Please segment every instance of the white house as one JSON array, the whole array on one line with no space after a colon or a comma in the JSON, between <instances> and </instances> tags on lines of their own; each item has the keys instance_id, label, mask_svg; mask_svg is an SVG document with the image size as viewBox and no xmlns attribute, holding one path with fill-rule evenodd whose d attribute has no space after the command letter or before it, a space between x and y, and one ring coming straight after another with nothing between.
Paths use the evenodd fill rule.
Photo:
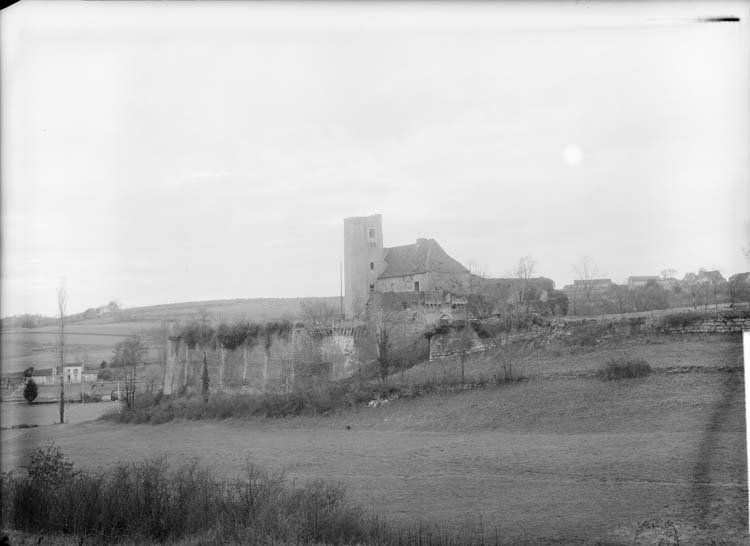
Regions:
<instances>
[{"instance_id":1,"label":"white house","mask_svg":"<svg viewBox=\"0 0 750 546\"><path fill-rule=\"evenodd\" d=\"M59 381L56 368L52 368L50 369L36 370L36 368L33 372L31 378L37 385L41 385L54 384Z\"/></svg>"}]
</instances>

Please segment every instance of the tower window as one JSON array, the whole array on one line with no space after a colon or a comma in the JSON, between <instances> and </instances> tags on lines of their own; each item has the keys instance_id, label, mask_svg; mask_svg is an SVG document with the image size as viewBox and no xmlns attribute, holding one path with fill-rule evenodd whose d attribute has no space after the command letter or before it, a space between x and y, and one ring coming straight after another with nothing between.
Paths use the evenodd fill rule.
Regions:
<instances>
[{"instance_id":1,"label":"tower window","mask_svg":"<svg viewBox=\"0 0 750 546\"><path fill-rule=\"evenodd\" d=\"M374 284L370 284L369 286L370 292L374 292L375 288L375 285Z\"/></svg>"},{"instance_id":2,"label":"tower window","mask_svg":"<svg viewBox=\"0 0 750 546\"><path fill-rule=\"evenodd\" d=\"M370 239L375 239L375 228L368 228L368 235Z\"/></svg>"},{"instance_id":3,"label":"tower window","mask_svg":"<svg viewBox=\"0 0 750 546\"><path fill-rule=\"evenodd\" d=\"M419 281L414 281L414 290L415 292L419 292Z\"/></svg>"},{"instance_id":4,"label":"tower window","mask_svg":"<svg viewBox=\"0 0 750 546\"><path fill-rule=\"evenodd\" d=\"M370 262L370 270L374 270L374 262Z\"/></svg>"}]
</instances>

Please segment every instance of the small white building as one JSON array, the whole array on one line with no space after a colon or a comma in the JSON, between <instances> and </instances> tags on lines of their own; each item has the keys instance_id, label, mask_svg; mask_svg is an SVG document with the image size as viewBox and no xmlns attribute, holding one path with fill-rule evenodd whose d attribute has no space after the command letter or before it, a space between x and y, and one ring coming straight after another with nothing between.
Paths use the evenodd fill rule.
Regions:
<instances>
[{"instance_id":1,"label":"small white building","mask_svg":"<svg viewBox=\"0 0 750 546\"><path fill-rule=\"evenodd\" d=\"M56 368L52 368L50 369L36 370L36 368L33 372L31 378L37 385L42 385L55 384L59 381Z\"/></svg>"},{"instance_id":2,"label":"small white building","mask_svg":"<svg viewBox=\"0 0 750 546\"><path fill-rule=\"evenodd\" d=\"M98 377L97 371L89 369L85 369L82 363L66 364L63 368L63 377L65 383L92 383L97 381ZM36 384L41 385L49 385L58 384L60 380L58 370L60 368L54 367L49 369L35 370L31 377Z\"/></svg>"},{"instance_id":3,"label":"small white building","mask_svg":"<svg viewBox=\"0 0 750 546\"><path fill-rule=\"evenodd\" d=\"M82 381L83 371L84 367L83 364L66 364L63 368L63 374L65 383L79 383Z\"/></svg>"}]
</instances>

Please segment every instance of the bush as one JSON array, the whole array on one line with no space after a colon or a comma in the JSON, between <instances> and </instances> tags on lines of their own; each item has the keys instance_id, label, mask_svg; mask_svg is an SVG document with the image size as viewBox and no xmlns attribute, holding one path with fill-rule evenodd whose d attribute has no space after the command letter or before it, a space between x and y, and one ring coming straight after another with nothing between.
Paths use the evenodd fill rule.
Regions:
<instances>
[{"instance_id":1,"label":"bush","mask_svg":"<svg viewBox=\"0 0 750 546\"><path fill-rule=\"evenodd\" d=\"M613 324L607 322L587 321L582 321L569 324L567 330L570 334L563 338L563 342L568 346L593 347L606 338L611 338L617 334L616 330Z\"/></svg>"},{"instance_id":2,"label":"bush","mask_svg":"<svg viewBox=\"0 0 750 546\"><path fill-rule=\"evenodd\" d=\"M221 542L320 544L347 544L381 542L387 529L375 518L366 516L362 510L348 502L341 486L318 481L300 486L289 483L281 477L267 474L248 463L243 477L232 481L219 480L209 469L194 462L171 467L164 458L131 464L120 463L109 469L90 473L78 473L57 448L51 445L47 449L32 452L28 476L3 474L2 479L2 519L5 526L28 532L60 533L80 536L98 536L105 544L124 540L169 542L190 536L213 534Z\"/></svg>"},{"instance_id":3,"label":"bush","mask_svg":"<svg viewBox=\"0 0 750 546\"><path fill-rule=\"evenodd\" d=\"M628 359L623 358L619 359L611 359L603 368L599 370L599 377L604 380L613 380L643 377L650 375L652 370L651 366L644 359Z\"/></svg>"},{"instance_id":4,"label":"bush","mask_svg":"<svg viewBox=\"0 0 750 546\"><path fill-rule=\"evenodd\" d=\"M51 443L44 448L39 448L31 452L29 458L28 475L31 481L45 486L52 487L58 486L71 480L77 475L74 469L74 465L62 452L55 444Z\"/></svg>"},{"instance_id":5,"label":"bush","mask_svg":"<svg viewBox=\"0 0 750 546\"><path fill-rule=\"evenodd\" d=\"M660 326L665 329L685 328L696 324L706 319L707 317L706 313L694 311L688 311L686 312L682 312L669 314L661 318L660 322Z\"/></svg>"},{"instance_id":6,"label":"bush","mask_svg":"<svg viewBox=\"0 0 750 546\"><path fill-rule=\"evenodd\" d=\"M34 402L38 395L38 387L33 379L29 379L26 384L23 391L23 395L27 402L30 404Z\"/></svg>"},{"instance_id":7,"label":"bush","mask_svg":"<svg viewBox=\"0 0 750 546\"><path fill-rule=\"evenodd\" d=\"M386 398L399 393L397 388L384 384L364 385L356 386L353 382L345 383L331 383L321 388L284 394L268 394L260 395L215 393L210 398L208 404L204 406L201 399L177 396L173 397L142 393L137 396L133 408L129 409L123 408L119 411L106 414L103 418L110 421L125 423L144 423L161 424L177 419L188 420L242 418L256 417L263 418L282 418L303 415L322 415L334 410L346 408L360 404L365 404L374 399Z\"/></svg>"}]
</instances>

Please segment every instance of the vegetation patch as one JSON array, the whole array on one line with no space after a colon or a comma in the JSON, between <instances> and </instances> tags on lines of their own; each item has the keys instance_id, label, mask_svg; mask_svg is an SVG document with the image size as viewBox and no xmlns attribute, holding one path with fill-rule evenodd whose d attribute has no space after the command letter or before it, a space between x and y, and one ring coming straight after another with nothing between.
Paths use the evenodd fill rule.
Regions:
<instances>
[{"instance_id":1,"label":"vegetation patch","mask_svg":"<svg viewBox=\"0 0 750 546\"><path fill-rule=\"evenodd\" d=\"M679 329L689 327L697 324L711 317L708 313L697 311L686 311L682 312L669 314L661 318L660 321L659 326L664 329Z\"/></svg>"},{"instance_id":2,"label":"vegetation patch","mask_svg":"<svg viewBox=\"0 0 750 546\"><path fill-rule=\"evenodd\" d=\"M563 339L563 343L569 347L575 346L584 347L594 347L605 339L613 337L616 332L614 327L611 323L594 321L581 321L581 322L569 324L567 335Z\"/></svg>"},{"instance_id":3,"label":"vegetation patch","mask_svg":"<svg viewBox=\"0 0 750 546\"><path fill-rule=\"evenodd\" d=\"M54 542L82 544L86 541L110 544L184 544L329 545L349 544L407 546L427 545L448 546L470 543L479 546L500 545L498 530L463 529L459 531L428 525L391 526L380 517L370 514L349 500L342 485L317 480L302 484L258 468L247 459L241 477L229 480L219 479L211 468L196 461L174 465L164 457L133 463L118 463L103 470L85 472L76 468L56 445L31 452L27 472L4 473L1 479L3 496L2 511L3 527L16 533L52 535Z\"/></svg>"},{"instance_id":4,"label":"vegetation patch","mask_svg":"<svg viewBox=\"0 0 750 546\"><path fill-rule=\"evenodd\" d=\"M172 541L192 536L209 534L219 539L265 544L283 542L299 544L361 544L375 542L387 532L382 524L348 501L341 486L318 481L299 486L257 469L248 462L243 477L232 481L218 480L209 467L193 462L172 466L163 458L128 464L120 463L104 471L81 472L53 445L31 452L27 475L4 474L2 478L2 517L4 525L21 531L65 534L81 537L96 537L106 542L143 539L160 542Z\"/></svg>"},{"instance_id":5,"label":"vegetation patch","mask_svg":"<svg viewBox=\"0 0 750 546\"><path fill-rule=\"evenodd\" d=\"M614 380L643 377L650 375L652 370L651 366L643 359L631 359L621 358L619 359L611 359L604 367L599 370L598 375L602 380Z\"/></svg>"},{"instance_id":6,"label":"vegetation patch","mask_svg":"<svg viewBox=\"0 0 750 546\"><path fill-rule=\"evenodd\" d=\"M339 409L345 409L401 394L398 388L381 383L373 384L336 383L323 388L295 392L287 394L265 394L261 395L217 393L211 396L206 405L200 397L182 396L168 397L144 393L138 395L132 409L124 408L104 415L103 419L120 423L140 424L145 423L160 424L176 420L219 420L233 418L283 418L304 415L324 415Z\"/></svg>"}]
</instances>

